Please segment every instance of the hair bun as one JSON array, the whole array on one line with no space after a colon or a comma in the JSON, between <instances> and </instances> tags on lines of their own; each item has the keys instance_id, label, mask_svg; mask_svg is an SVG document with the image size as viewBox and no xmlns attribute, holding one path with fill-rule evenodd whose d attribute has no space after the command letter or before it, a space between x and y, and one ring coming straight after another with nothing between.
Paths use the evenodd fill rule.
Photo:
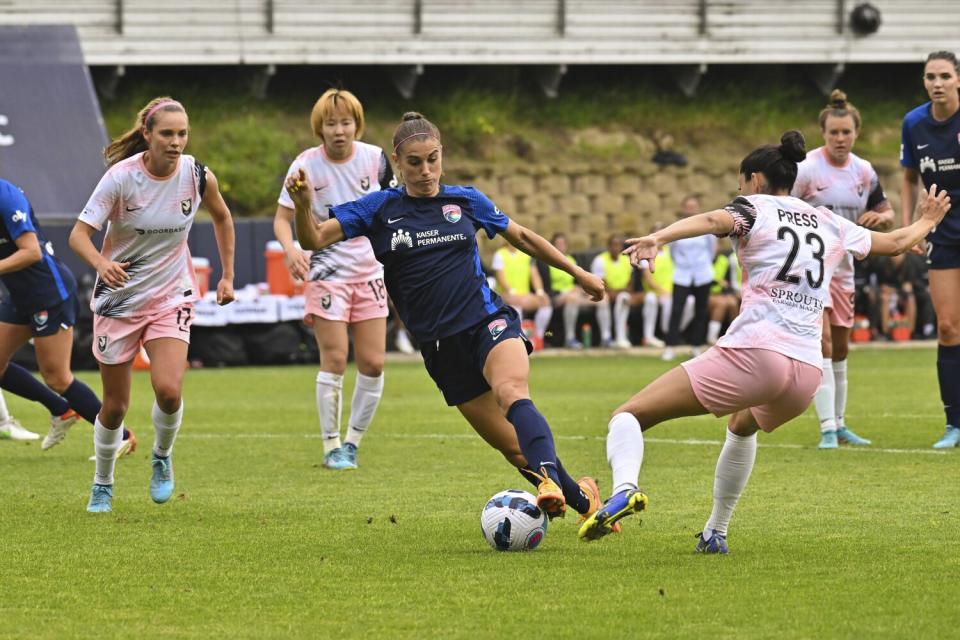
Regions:
<instances>
[{"instance_id":1,"label":"hair bun","mask_svg":"<svg viewBox=\"0 0 960 640\"><path fill-rule=\"evenodd\" d=\"M403 114L402 121L405 122L411 120L424 119L424 116L418 112L407 112Z\"/></svg>"},{"instance_id":2,"label":"hair bun","mask_svg":"<svg viewBox=\"0 0 960 640\"><path fill-rule=\"evenodd\" d=\"M847 96L841 89L836 89L832 91L829 100L828 107L835 109L845 109L848 105Z\"/></svg>"},{"instance_id":3,"label":"hair bun","mask_svg":"<svg viewBox=\"0 0 960 640\"><path fill-rule=\"evenodd\" d=\"M784 133L781 139L781 143L778 149L781 155L789 161L797 163L802 161L806 158L805 140L801 132L796 130L792 130Z\"/></svg>"}]
</instances>

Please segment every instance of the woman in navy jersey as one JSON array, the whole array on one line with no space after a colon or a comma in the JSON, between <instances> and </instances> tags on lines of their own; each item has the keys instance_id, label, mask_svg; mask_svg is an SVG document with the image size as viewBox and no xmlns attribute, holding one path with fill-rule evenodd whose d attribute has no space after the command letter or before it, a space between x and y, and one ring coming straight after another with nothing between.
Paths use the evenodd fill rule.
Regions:
<instances>
[{"instance_id":1,"label":"woman in navy jersey","mask_svg":"<svg viewBox=\"0 0 960 640\"><path fill-rule=\"evenodd\" d=\"M932 446L938 449L960 447L960 82L957 56L951 52L939 51L930 54L925 62L923 81L930 101L910 111L903 120L901 151L901 163L904 168L901 198L904 226L913 219L920 180L927 189L933 183L948 191L953 205L945 218L927 238L927 253L929 269L929 289L937 318L938 344L937 368L941 395L946 415L946 429L942 438Z\"/></svg>"},{"instance_id":2,"label":"woman in navy jersey","mask_svg":"<svg viewBox=\"0 0 960 640\"><path fill-rule=\"evenodd\" d=\"M386 287L404 323L417 340L428 371L450 406L456 406L478 433L538 486L538 503L551 518L564 514L567 502L583 515L589 515L599 506L599 491L592 477L573 481L556 456L551 429L530 399L528 384L530 344L523 338L517 313L489 288L481 266L475 235L481 229L491 238L498 234L522 251L573 276L594 301L604 296L603 281L570 262L544 238L510 220L483 194L473 188L440 184L442 151L440 130L418 113L407 113L395 133L392 159L405 185L381 191L332 208L330 219L319 225L310 214L311 188L304 172L288 177L287 188L294 201L298 237L305 248L319 249L347 238L368 237L377 260L384 265Z\"/></svg>"},{"instance_id":3,"label":"woman in navy jersey","mask_svg":"<svg viewBox=\"0 0 960 640\"><path fill-rule=\"evenodd\" d=\"M73 376L70 363L78 305L75 279L69 269L56 257L52 244L45 238L31 206L24 193L11 182L0 179L0 217L3 223L0 229L0 278L10 294L0 305L0 387L17 395L43 404L50 412L50 429L40 447L45 451L63 440L69 428L81 417L93 423L102 404L92 390ZM33 338L39 369L46 386L25 369L11 361L12 355ZM134 449L137 441L126 431L117 456Z\"/></svg>"}]
</instances>

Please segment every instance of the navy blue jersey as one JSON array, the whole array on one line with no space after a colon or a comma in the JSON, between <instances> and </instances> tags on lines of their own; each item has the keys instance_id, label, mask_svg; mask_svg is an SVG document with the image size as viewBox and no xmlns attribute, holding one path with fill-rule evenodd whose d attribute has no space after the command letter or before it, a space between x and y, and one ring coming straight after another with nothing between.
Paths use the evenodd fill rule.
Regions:
<instances>
[{"instance_id":1,"label":"navy blue jersey","mask_svg":"<svg viewBox=\"0 0 960 640\"><path fill-rule=\"evenodd\" d=\"M908 113L903 120L901 151L901 165L918 171L924 186L928 189L933 184L948 191L951 199L951 208L944 219L928 237L932 241L939 244L960 245L960 111L944 122L936 121L931 114L931 103L927 102Z\"/></svg>"},{"instance_id":2,"label":"navy blue jersey","mask_svg":"<svg viewBox=\"0 0 960 640\"><path fill-rule=\"evenodd\" d=\"M18 249L15 240L25 233L35 233L41 248L42 259L21 270L4 274L0 278L10 293L11 301L21 313L32 313L46 309L67 300L76 287L75 281L69 270L55 257L52 244L48 242L39 226L32 208L23 192L11 182L0 179L0 216L2 223L0 230L0 260L13 255Z\"/></svg>"},{"instance_id":3,"label":"navy blue jersey","mask_svg":"<svg viewBox=\"0 0 960 640\"><path fill-rule=\"evenodd\" d=\"M419 342L433 341L454 335L474 326L499 309L503 301L489 287L481 265L475 235L481 228L491 238L508 227L509 220L485 195L471 187L440 185L440 194L430 198L409 197L404 187L375 192L355 201L333 207L330 215L338 219L347 238L364 236L369 239L377 260L383 264L386 287L404 323Z\"/></svg>"}]
</instances>

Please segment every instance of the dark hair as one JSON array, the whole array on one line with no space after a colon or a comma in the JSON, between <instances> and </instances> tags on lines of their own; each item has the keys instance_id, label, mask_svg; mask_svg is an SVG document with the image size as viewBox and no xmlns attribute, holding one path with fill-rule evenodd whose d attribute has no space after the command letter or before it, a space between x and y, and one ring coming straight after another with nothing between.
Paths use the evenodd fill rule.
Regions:
<instances>
[{"instance_id":1,"label":"dark hair","mask_svg":"<svg viewBox=\"0 0 960 640\"><path fill-rule=\"evenodd\" d=\"M555 244L558 239L562 238L567 241L567 235L563 232L556 232L552 235L550 240L551 244Z\"/></svg>"},{"instance_id":2,"label":"dark hair","mask_svg":"<svg viewBox=\"0 0 960 640\"><path fill-rule=\"evenodd\" d=\"M754 150L742 160L739 173L747 177L755 173L762 173L766 179L769 187L772 191L791 190L796 179L797 173L797 163L805 159L806 155L805 141L800 131L793 130L783 133L780 146L764 145Z\"/></svg>"},{"instance_id":3,"label":"dark hair","mask_svg":"<svg viewBox=\"0 0 960 640\"><path fill-rule=\"evenodd\" d=\"M925 62L925 65L933 60L945 60L953 64L956 71L960 74L960 63L954 53L950 51L940 50L929 54Z\"/></svg>"},{"instance_id":4,"label":"dark hair","mask_svg":"<svg viewBox=\"0 0 960 640\"><path fill-rule=\"evenodd\" d=\"M401 124L397 128L393 137L394 154L398 153L400 147L404 142L413 137L420 136L427 136L436 138L438 142L442 139L438 128L421 114L417 112L408 112L403 115Z\"/></svg>"},{"instance_id":5,"label":"dark hair","mask_svg":"<svg viewBox=\"0 0 960 640\"><path fill-rule=\"evenodd\" d=\"M862 123L860 114L857 108L849 102L845 93L839 89L834 89L831 94L829 101L825 108L820 112L818 121L820 125L821 130L825 130L825 124L828 117L836 117L840 118L849 116L853 119L856 131L859 131Z\"/></svg>"}]
</instances>

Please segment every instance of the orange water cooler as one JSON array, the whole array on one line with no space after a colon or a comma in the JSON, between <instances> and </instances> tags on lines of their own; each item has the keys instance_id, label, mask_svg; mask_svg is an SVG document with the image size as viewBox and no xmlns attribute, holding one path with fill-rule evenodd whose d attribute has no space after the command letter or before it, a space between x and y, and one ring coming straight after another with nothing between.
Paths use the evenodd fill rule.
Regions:
<instances>
[{"instance_id":1,"label":"orange water cooler","mask_svg":"<svg viewBox=\"0 0 960 640\"><path fill-rule=\"evenodd\" d=\"M209 260L202 257L193 257L192 262L193 268L197 279L200 297L204 297L209 289L210 278L212 270Z\"/></svg>"},{"instance_id":2,"label":"orange water cooler","mask_svg":"<svg viewBox=\"0 0 960 640\"><path fill-rule=\"evenodd\" d=\"M264 255L266 262L266 275L269 292L273 294L290 296L294 294L295 283L285 264L285 253L279 241L268 241Z\"/></svg>"}]
</instances>

